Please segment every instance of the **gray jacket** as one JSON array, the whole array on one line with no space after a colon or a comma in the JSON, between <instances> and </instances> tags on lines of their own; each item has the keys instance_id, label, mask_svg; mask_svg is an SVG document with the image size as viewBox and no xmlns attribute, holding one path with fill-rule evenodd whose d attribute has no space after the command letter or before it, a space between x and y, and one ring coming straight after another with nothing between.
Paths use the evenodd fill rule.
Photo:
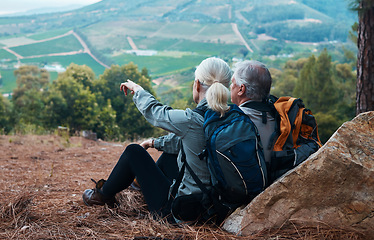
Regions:
<instances>
[{"instance_id":1,"label":"gray jacket","mask_svg":"<svg viewBox=\"0 0 374 240\"><path fill-rule=\"evenodd\" d=\"M180 169L182 165L181 159L180 144L182 144L186 155L186 160L192 169L203 183L203 184L209 188L210 184L210 175L205 161L199 159L198 155L204 150L205 146L203 127L204 120L202 116L188 108L185 110L175 110L159 102L148 92L144 90L141 90L134 93L133 100L136 106L146 119L149 122L153 125L172 133L154 140L155 148L171 153L178 153L178 165ZM178 195L187 195L201 192L200 188L197 185L186 168L184 176L178 190ZM197 106L207 105L206 99L203 99Z\"/></svg>"},{"instance_id":2,"label":"gray jacket","mask_svg":"<svg viewBox=\"0 0 374 240\"><path fill-rule=\"evenodd\" d=\"M271 137L274 131L275 127L275 119L269 114L267 114L267 122L265 125L262 121L262 112L256 110L251 108L245 107L243 107L244 104L248 102L248 101L243 103L239 106L242 111L247 115L248 115L253 122L256 126L259 132L260 137L264 152L265 161L266 163L270 163L271 157L271 149L268 148L271 140Z\"/></svg>"}]
</instances>

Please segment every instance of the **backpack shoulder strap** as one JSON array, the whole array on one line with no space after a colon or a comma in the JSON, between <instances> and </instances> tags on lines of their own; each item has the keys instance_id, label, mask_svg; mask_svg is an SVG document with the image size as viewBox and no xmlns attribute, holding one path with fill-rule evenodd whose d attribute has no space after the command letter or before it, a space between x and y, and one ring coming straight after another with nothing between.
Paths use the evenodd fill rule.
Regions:
<instances>
[{"instance_id":1,"label":"backpack shoulder strap","mask_svg":"<svg viewBox=\"0 0 374 240\"><path fill-rule=\"evenodd\" d=\"M208 109L208 107L206 106L200 106L196 108L192 110L192 111L197 113L203 117L204 119L205 114Z\"/></svg>"},{"instance_id":2,"label":"backpack shoulder strap","mask_svg":"<svg viewBox=\"0 0 374 240\"><path fill-rule=\"evenodd\" d=\"M267 113L268 113L273 117L275 118L276 112L275 108L274 108L273 104L276 98L276 97L272 95L268 98L267 98L260 102L256 101L251 101L244 104L243 107L245 107L253 109L261 112L262 114L262 121L265 125L267 122Z\"/></svg>"},{"instance_id":3,"label":"backpack shoulder strap","mask_svg":"<svg viewBox=\"0 0 374 240\"><path fill-rule=\"evenodd\" d=\"M187 162L186 159L184 150L182 145L181 149L182 153L182 158L183 166L185 166L190 173L192 177L198 186L202 191L204 193L209 195L209 191L208 190L201 181L195 173Z\"/></svg>"},{"instance_id":4,"label":"backpack shoulder strap","mask_svg":"<svg viewBox=\"0 0 374 240\"><path fill-rule=\"evenodd\" d=\"M171 198L170 196L169 201L171 200L172 201L176 196L177 191L184 175L185 169L185 165L186 161L183 161L183 164L179 172L172 189L171 188L170 194ZM184 154L184 159L185 157L184 151L183 153L182 157L182 159Z\"/></svg>"},{"instance_id":5,"label":"backpack shoulder strap","mask_svg":"<svg viewBox=\"0 0 374 240\"><path fill-rule=\"evenodd\" d=\"M170 199L174 199L176 196L177 191L181 182L185 172L185 167L189 171L192 177L197 184L200 189L201 189L203 193L208 194L209 194L209 191L208 190L201 181L191 168L187 162L186 160L186 156L184 150L183 145L181 145L182 158L181 159L182 163L183 163L180 171L179 172L173 187L171 191L171 194L172 198Z\"/></svg>"}]
</instances>

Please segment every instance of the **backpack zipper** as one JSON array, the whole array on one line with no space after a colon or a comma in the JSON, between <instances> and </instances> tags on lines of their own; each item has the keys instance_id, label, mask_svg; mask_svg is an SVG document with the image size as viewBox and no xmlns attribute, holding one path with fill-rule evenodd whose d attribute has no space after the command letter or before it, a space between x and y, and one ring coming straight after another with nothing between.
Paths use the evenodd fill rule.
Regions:
<instances>
[{"instance_id":1,"label":"backpack zipper","mask_svg":"<svg viewBox=\"0 0 374 240\"><path fill-rule=\"evenodd\" d=\"M297 158L297 153L295 148L293 149L294 151L294 157L295 155L293 166L295 167L296 166Z\"/></svg>"},{"instance_id":2,"label":"backpack zipper","mask_svg":"<svg viewBox=\"0 0 374 240\"><path fill-rule=\"evenodd\" d=\"M257 158L260 168L262 176L263 182L263 188L267 187L266 186L266 182L264 174L261 163L260 158L258 154L258 140L256 136L256 152ZM256 132L257 134L257 131Z\"/></svg>"}]
</instances>

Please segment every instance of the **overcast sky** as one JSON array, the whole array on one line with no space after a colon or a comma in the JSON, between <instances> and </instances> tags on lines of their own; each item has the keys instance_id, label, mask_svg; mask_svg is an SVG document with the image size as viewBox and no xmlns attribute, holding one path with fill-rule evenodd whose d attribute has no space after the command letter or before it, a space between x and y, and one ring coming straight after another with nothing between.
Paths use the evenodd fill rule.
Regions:
<instances>
[{"instance_id":1,"label":"overcast sky","mask_svg":"<svg viewBox=\"0 0 374 240\"><path fill-rule=\"evenodd\" d=\"M24 12L30 10L41 8L50 7L59 7L73 5L77 4L80 5L87 5L101 1L99 0L0 0L0 14L4 14L20 12Z\"/></svg>"}]
</instances>

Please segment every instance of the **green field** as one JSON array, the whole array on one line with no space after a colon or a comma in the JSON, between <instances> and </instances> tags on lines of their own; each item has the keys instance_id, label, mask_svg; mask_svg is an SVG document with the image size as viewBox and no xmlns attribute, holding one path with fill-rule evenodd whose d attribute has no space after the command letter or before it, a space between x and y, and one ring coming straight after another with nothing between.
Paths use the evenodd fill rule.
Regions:
<instances>
[{"instance_id":1,"label":"green field","mask_svg":"<svg viewBox=\"0 0 374 240\"><path fill-rule=\"evenodd\" d=\"M10 59L14 60L12 59L16 60L17 59L14 55L3 49L0 49L0 60L3 59Z\"/></svg>"},{"instance_id":2,"label":"green field","mask_svg":"<svg viewBox=\"0 0 374 240\"><path fill-rule=\"evenodd\" d=\"M211 42L215 42L219 41L224 42L230 44L234 43L235 44L239 44L239 38L235 34L232 29L231 24L204 24L185 22L179 22L177 23L167 23L164 27L159 29L156 33L153 34L155 37L183 39L194 41Z\"/></svg>"},{"instance_id":3,"label":"green field","mask_svg":"<svg viewBox=\"0 0 374 240\"><path fill-rule=\"evenodd\" d=\"M138 37L134 37L133 40L139 49L151 49L161 51L186 51L199 54L206 55L213 55L218 56L225 52L229 52L234 54L238 52L238 51L245 46L238 44L229 44L206 42L201 42L189 40L181 39L169 39L156 37L152 38Z\"/></svg>"},{"instance_id":4,"label":"green field","mask_svg":"<svg viewBox=\"0 0 374 240\"><path fill-rule=\"evenodd\" d=\"M0 87L0 93L10 93L15 89L17 85L16 83L16 79L14 75L14 70L0 70L0 73L2 77L2 87ZM49 72L50 76L50 80L51 82L56 79L57 79L58 75L58 73L56 72Z\"/></svg>"},{"instance_id":5,"label":"green field","mask_svg":"<svg viewBox=\"0 0 374 240\"><path fill-rule=\"evenodd\" d=\"M219 1L213 0L215 1L205 1L200 1L200 5L197 5L189 8L189 10L197 14L206 14L206 9L209 9L209 13L210 17L217 19L220 19L224 21L228 21L229 19L229 6L227 5L220 5Z\"/></svg>"},{"instance_id":6,"label":"green field","mask_svg":"<svg viewBox=\"0 0 374 240\"><path fill-rule=\"evenodd\" d=\"M21 63L42 63L47 64L58 63L65 67L69 66L72 62L78 65L86 65L90 67L93 70L97 77L103 73L105 69L104 67L99 64L87 54L83 53L79 54L67 56L60 56L44 57L29 59L22 59Z\"/></svg>"},{"instance_id":7,"label":"green field","mask_svg":"<svg viewBox=\"0 0 374 240\"><path fill-rule=\"evenodd\" d=\"M79 41L72 35L69 35L64 37L49 41L25 45L11 48L14 51L22 56L27 57L25 56L42 55L54 53L59 53L75 51L82 50L83 48Z\"/></svg>"},{"instance_id":8,"label":"green field","mask_svg":"<svg viewBox=\"0 0 374 240\"><path fill-rule=\"evenodd\" d=\"M217 56L221 55L226 52L232 53L234 55L242 48L245 46L241 45L231 44L211 43L197 42L184 40L182 41L181 41L177 44L171 47L170 46L170 50L174 50L181 51L184 49L188 49L190 51L205 55L213 55Z\"/></svg>"},{"instance_id":9,"label":"green field","mask_svg":"<svg viewBox=\"0 0 374 240\"><path fill-rule=\"evenodd\" d=\"M202 60L206 58L206 56L196 55L184 55L181 57L175 58L177 57L163 56L137 56L129 54L124 54L113 58L120 66L132 62L139 66L137 67L140 69L144 68L144 67L148 69L149 73L152 77L156 77L162 75L166 75L170 74L197 66Z\"/></svg>"},{"instance_id":10,"label":"green field","mask_svg":"<svg viewBox=\"0 0 374 240\"><path fill-rule=\"evenodd\" d=\"M92 45L99 50L108 48L121 49L131 49L127 39L127 35L133 37L138 36L145 37L157 31L162 25L159 23L137 21L135 22L128 22L124 25L123 22L104 22L98 23L81 30L85 34Z\"/></svg>"},{"instance_id":11,"label":"green field","mask_svg":"<svg viewBox=\"0 0 374 240\"><path fill-rule=\"evenodd\" d=\"M138 37L132 37L132 38L134 42L138 47L140 49L146 50L147 49L157 50L160 51L167 50L171 49L172 46L176 45L181 41L177 39L170 39L154 37L152 38L142 37L136 36Z\"/></svg>"},{"instance_id":12,"label":"green field","mask_svg":"<svg viewBox=\"0 0 374 240\"><path fill-rule=\"evenodd\" d=\"M63 56L45 57L29 59L22 59L21 63L35 65L41 68L45 64L49 64L58 63L62 65L62 66L66 68L72 63L79 65L86 65L90 67L94 72L97 77L104 72L105 68L99 64L87 54L80 54L68 56ZM0 89L0 93L7 93L11 92L16 86L16 79L13 73L14 69L12 70L0 70L1 75L3 80L3 84ZM55 80L58 76L58 72L50 72L50 77L51 81Z\"/></svg>"},{"instance_id":13,"label":"green field","mask_svg":"<svg viewBox=\"0 0 374 240\"><path fill-rule=\"evenodd\" d=\"M59 29L51 31L41 33L30 35L27 37L34 40L41 40L50 38L58 36L66 33L72 29L66 28L61 28L63 29Z\"/></svg>"},{"instance_id":14,"label":"green field","mask_svg":"<svg viewBox=\"0 0 374 240\"><path fill-rule=\"evenodd\" d=\"M15 71L13 70L0 70L0 73L2 77L2 87L0 87L0 93L9 93L13 91L13 90L16 86L16 79L13 72Z\"/></svg>"},{"instance_id":15,"label":"green field","mask_svg":"<svg viewBox=\"0 0 374 240\"><path fill-rule=\"evenodd\" d=\"M109 36L147 36L157 31L165 25L165 23L154 22L142 21L129 21L125 22L121 21L116 21L112 22L101 22L90 26L82 30L86 35L91 36L95 36L105 38Z\"/></svg>"},{"instance_id":16,"label":"green field","mask_svg":"<svg viewBox=\"0 0 374 240\"><path fill-rule=\"evenodd\" d=\"M140 38L143 39L149 39L147 46L150 46L149 42L154 40L159 41L162 39L167 42L174 42L179 40L186 41L201 42L205 43L214 42L219 42L229 44L241 44L238 38L233 31L231 24L205 24L185 22L171 23L150 22L142 21L133 22L128 21L126 24L114 22L107 23L105 22L99 23L82 30L82 31L88 38L92 45L99 49L109 48L108 47L124 49L131 49L127 42L127 36L130 36L134 39ZM139 49L152 49L149 47L143 47L141 43L135 42ZM184 49L184 51L191 51L188 49ZM111 27L116 24L115 28Z\"/></svg>"}]
</instances>

